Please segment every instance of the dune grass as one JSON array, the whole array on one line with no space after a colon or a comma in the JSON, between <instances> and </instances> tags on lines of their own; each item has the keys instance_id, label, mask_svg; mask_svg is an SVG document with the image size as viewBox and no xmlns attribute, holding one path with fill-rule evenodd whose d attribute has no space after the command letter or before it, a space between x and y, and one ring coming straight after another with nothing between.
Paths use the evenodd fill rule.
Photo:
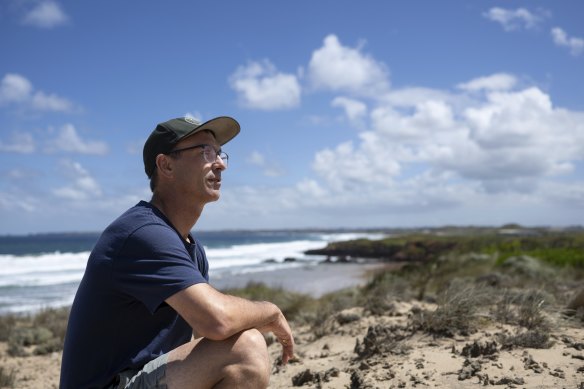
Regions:
<instances>
[{"instance_id":1,"label":"dune grass","mask_svg":"<svg viewBox=\"0 0 584 389\"><path fill-rule=\"evenodd\" d=\"M4 341L8 343L8 347L7 351L10 356L26 356L31 354L42 355L62 351L69 313L69 308L47 308L33 314L27 315L8 315L0 316L0 341Z\"/></svg>"},{"instance_id":2,"label":"dune grass","mask_svg":"<svg viewBox=\"0 0 584 389\"><path fill-rule=\"evenodd\" d=\"M9 371L2 366L0 366L0 388L10 388L14 387L15 384L16 374L13 368Z\"/></svg>"}]
</instances>

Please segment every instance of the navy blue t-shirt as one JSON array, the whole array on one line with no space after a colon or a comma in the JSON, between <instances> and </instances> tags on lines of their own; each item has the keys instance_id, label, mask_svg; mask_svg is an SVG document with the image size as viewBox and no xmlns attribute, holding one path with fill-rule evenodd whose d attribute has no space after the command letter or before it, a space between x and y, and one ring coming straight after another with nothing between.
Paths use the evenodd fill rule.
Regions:
<instances>
[{"instance_id":1,"label":"navy blue t-shirt","mask_svg":"<svg viewBox=\"0 0 584 389\"><path fill-rule=\"evenodd\" d=\"M163 214L149 203L142 201L115 220L102 234L91 254L71 310L65 341L61 370L60 389L100 388L110 383L117 373L125 369L140 368L149 361L189 341L192 335L192 328L164 300L191 285L208 282L208 265L205 253L201 245L190 237L192 244L184 241Z\"/></svg>"}]
</instances>

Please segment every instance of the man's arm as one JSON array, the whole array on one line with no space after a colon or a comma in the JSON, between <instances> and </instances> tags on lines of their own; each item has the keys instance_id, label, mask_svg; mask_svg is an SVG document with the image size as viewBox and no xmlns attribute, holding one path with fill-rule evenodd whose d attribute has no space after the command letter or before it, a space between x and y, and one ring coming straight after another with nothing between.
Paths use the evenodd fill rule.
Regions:
<instances>
[{"instance_id":1,"label":"man's arm","mask_svg":"<svg viewBox=\"0 0 584 389\"><path fill-rule=\"evenodd\" d=\"M288 323L281 311L277 306L269 302L258 302L224 294L205 283L201 283L189 287L168 298L166 302L182 316L190 325L196 334L212 340L224 340L235 334L248 329L255 328L263 332L273 332L283 346L282 360L285 364L293 356L294 340Z\"/></svg>"}]
</instances>

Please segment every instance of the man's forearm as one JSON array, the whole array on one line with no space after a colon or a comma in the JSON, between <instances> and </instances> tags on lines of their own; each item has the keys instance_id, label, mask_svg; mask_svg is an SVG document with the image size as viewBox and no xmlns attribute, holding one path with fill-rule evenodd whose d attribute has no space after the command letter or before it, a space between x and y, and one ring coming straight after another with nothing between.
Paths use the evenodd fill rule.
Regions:
<instances>
[{"instance_id":1,"label":"man's forearm","mask_svg":"<svg viewBox=\"0 0 584 389\"><path fill-rule=\"evenodd\" d=\"M191 326L196 334L210 339L217 340L225 339L241 331L252 328L262 328L277 320L282 313L277 306L268 302L255 302L238 297L224 294L205 284L196 284L170 297L167 301Z\"/></svg>"}]
</instances>

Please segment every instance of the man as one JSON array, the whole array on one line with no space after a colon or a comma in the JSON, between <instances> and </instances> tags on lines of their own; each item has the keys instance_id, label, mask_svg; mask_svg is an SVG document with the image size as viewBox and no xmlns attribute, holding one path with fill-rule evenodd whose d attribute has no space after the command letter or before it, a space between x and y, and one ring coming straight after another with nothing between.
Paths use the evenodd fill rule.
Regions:
<instances>
[{"instance_id":1,"label":"man","mask_svg":"<svg viewBox=\"0 0 584 389\"><path fill-rule=\"evenodd\" d=\"M222 173L227 167L228 157L220 148L239 133L241 127L233 118L219 117L202 124L190 118L177 118L159 124L146 141L143 152L145 170L150 180L153 195L150 202L140 202L107 227L93 249L73 304L66 335L61 370L60 388L264 388L268 385L270 368L266 344L262 333L273 332L283 347L282 360L285 364L293 355L294 341L289 325L279 308L268 302L254 302L221 293L208 285L208 265L203 247L190 233L207 203L219 200Z\"/></svg>"}]
</instances>

